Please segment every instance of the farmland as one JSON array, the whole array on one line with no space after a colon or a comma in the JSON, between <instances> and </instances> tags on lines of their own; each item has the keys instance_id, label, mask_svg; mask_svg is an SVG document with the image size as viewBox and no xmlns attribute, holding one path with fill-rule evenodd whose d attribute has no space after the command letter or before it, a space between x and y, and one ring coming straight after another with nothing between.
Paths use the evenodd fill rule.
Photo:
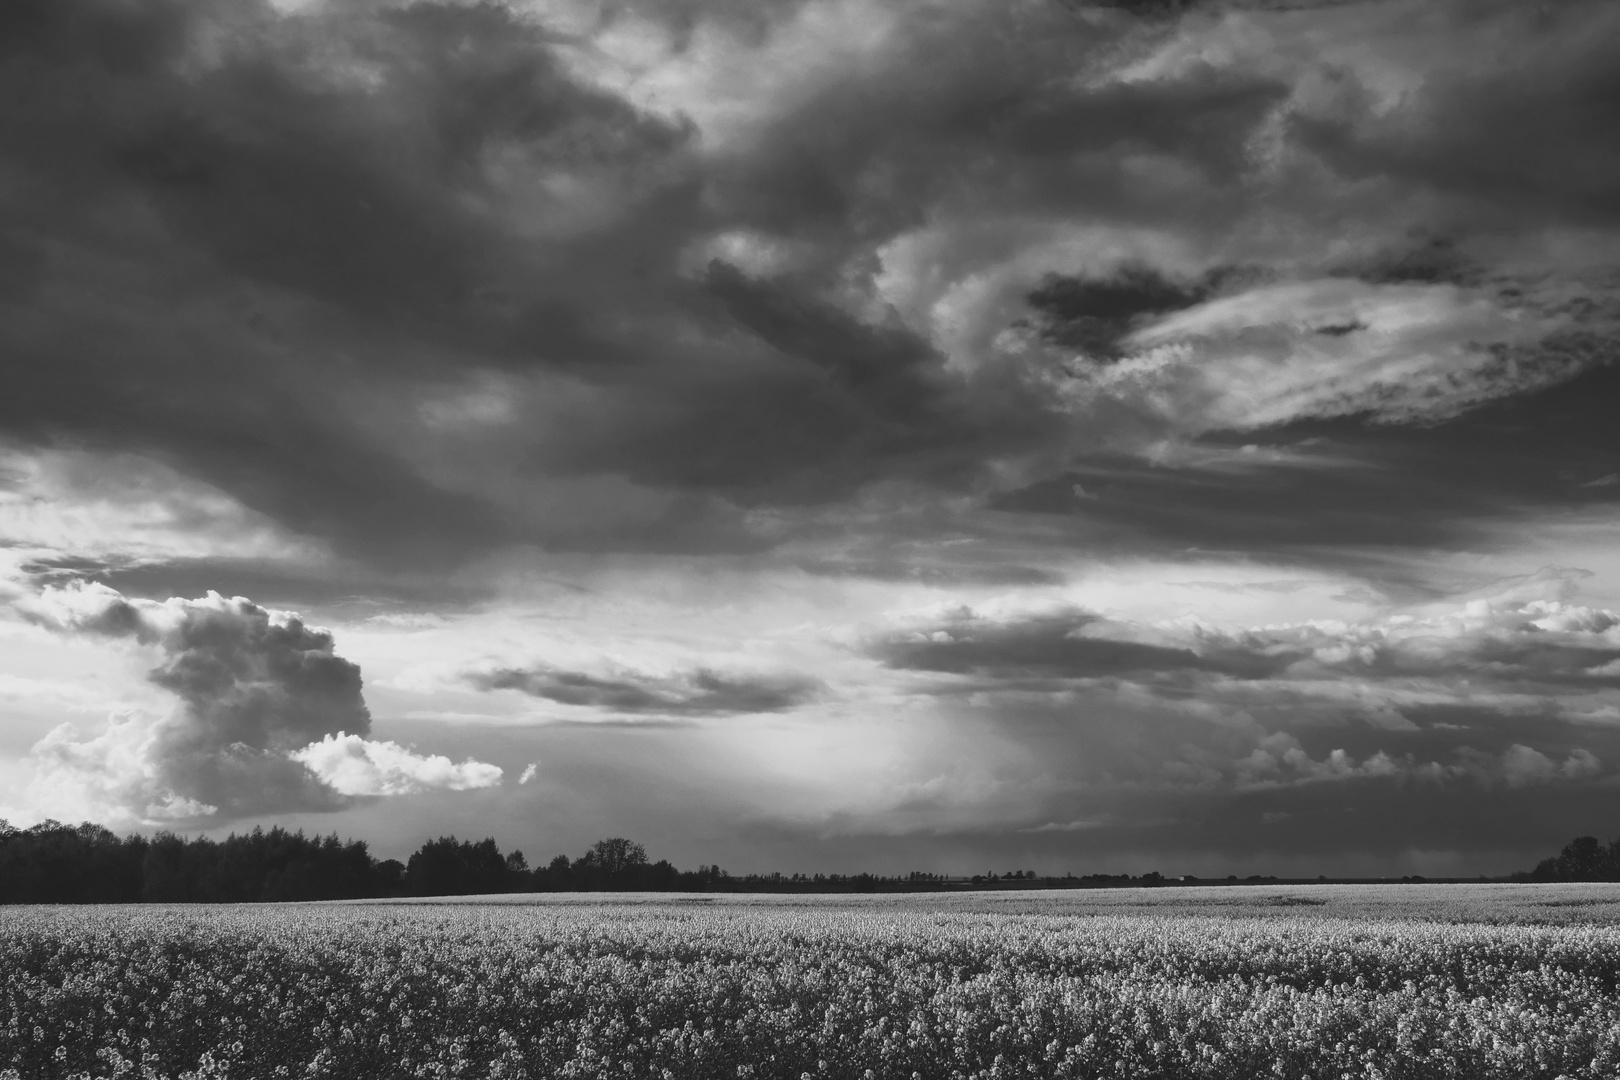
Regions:
<instances>
[{"instance_id":1,"label":"farmland","mask_svg":"<svg viewBox=\"0 0 1620 1080\"><path fill-rule=\"evenodd\" d=\"M1620 888L1609 884L1171 889L866 897L570 896L334 905L13 908L0 911L0 1077L596 1077L703 1078L1029 1077L1594 1078L1620 1074Z\"/></svg>"}]
</instances>

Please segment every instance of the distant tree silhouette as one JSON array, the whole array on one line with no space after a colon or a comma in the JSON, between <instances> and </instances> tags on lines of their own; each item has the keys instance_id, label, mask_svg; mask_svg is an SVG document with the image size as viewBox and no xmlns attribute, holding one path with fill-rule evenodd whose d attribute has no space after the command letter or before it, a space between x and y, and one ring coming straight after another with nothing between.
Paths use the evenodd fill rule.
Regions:
<instances>
[{"instance_id":1,"label":"distant tree silhouette","mask_svg":"<svg viewBox=\"0 0 1620 1080\"><path fill-rule=\"evenodd\" d=\"M396 896L404 894L406 866L398 860L388 859L377 863L373 870L373 880L380 896Z\"/></svg>"},{"instance_id":2,"label":"distant tree silhouette","mask_svg":"<svg viewBox=\"0 0 1620 1080\"><path fill-rule=\"evenodd\" d=\"M515 850L505 856L506 874L506 892L524 892L535 891L537 887L533 872L529 866L526 858L521 850Z\"/></svg>"},{"instance_id":3,"label":"distant tree silhouette","mask_svg":"<svg viewBox=\"0 0 1620 1080\"><path fill-rule=\"evenodd\" d=\"M206 863L213 861L213 842L204 838L189 842L174 834L165 832L154 837L148 846L142 866L143 885L141 899L147 902L167 902L172 903L201 902L210 899L205 888Z\"/></svg>"},{"instance_id":4,"label":"distant tree silhouette","mask_svg":"<svg viewBox=\"0 0 1620 1080\"><path fill-rule=\"evenodd\" d=\"M1541 861L1531 873L1513 875L1520 880L1579 882L1584 881L1620 881L1620 837L1605 845L1594 836L1580 836L1568 843L1558 855Z\"/></svg>"},{"instance_id":5,"label":"distant tree silhouette","mask_svg":"<svg viewBox=\"0 0 1620 1080\"><path fill-rule=\"evenodd\" d=\"M74 827L49 820L21 831L0 820L0 903L116 903L140 899L145 840L125 842L103 827L89 823Z\"/></svg>"},{"instance_id":6,"label":"distant tree silhouette","mask_svg":"<svg viewBox=\"0 0 1620 1080\"><path fill-rule=\"evenodd\" d=\"M405 880L407 891L416 896L466 895L506 892L510 883L507 864L493 838L477 842L458 841L453 837L443 837L426 843L406 863Z\"/></svg>"},{"instance_id":7,"label":"distant tree silhouette","mask_svg":"<svg viewBox=\"0 0 1620 1080\"><path fill-rule=\"evenodd\" d=\"M573 888L589 891L632 891L671 886L655 879L672 878L677 873L666 862L659 865L668 869L667 875L662 869L655 871L649 862L644 846L622 837L614 837L597 841L568 867Z\"/></svg>"},{"instance_id":8,"label":"distant tree silhouette","mask_svg":"<svg viewBox=\"0 0 1620 1080\"><path fill-rule=\"evenodd\" d=\"M50 820L25 830L0 828L0 902L82 903L151 902L241 902L354 898L398 894L401 876L371 859L364 842L310 837L278 828L231 835L221 842L206 838L185 839L170 833L120 838L107 829L87 823L74 828Z\"/></svg>"},{"instance_id":9,"label":"distant tree silhouette","mask_svg":"<svg viewBox=\"0 0 1620 1080\"><path fill-rule=\"evenodd\" d=\"M578 861L578 865L584 865L609 875L619 874L648 865L647 853L642 845L621 837L598 840Z\"/></svg>"},{"instance_id":10,"label":"distant tree silhouette","mask_svg":"<svg viewBox=\"0 0 1620 1080\"><path fill-rule=\"evenodd\" d=\"M70 826L51 820L20 830L0 820L0 903L115 903L139 901L173 903L233 903L484 894L523 891L863 892L928 890L953 887L949 879L916 870L903 876L779 873L733 876L716 864L682 872L666 860L651 863L643 845L619 836L597 841L576 860L560 854L542 867L530 867L521 850L503 854L493 838L470 842L447 836L427 841L405 861L372 859L365 843L274 828L229 835L225 839L185 838L168 832L121 838L97 824ZM1620 841L1606 846L1582 836L1521 880L1606 880L1620 878ZM1088 888L1164 883L1161 874L1139 876L1097 874L1046 880L1047 887ZM1033 870L975 876L972 883L991 888L1020 888L1037 879Z\"/></svg>"},{"instance_id":11,"label":"distant tree silhouette","mask_svg":"<svg viewBox=\"0 0 1620 1080\"><path fill-rule=\"evenodd\" d=\"M530 875L531 887L536 891L572 891L574 887L572 869L570 860L566 855L558 854L546 866L534 869Z\"/></svg>"}]
</instances>

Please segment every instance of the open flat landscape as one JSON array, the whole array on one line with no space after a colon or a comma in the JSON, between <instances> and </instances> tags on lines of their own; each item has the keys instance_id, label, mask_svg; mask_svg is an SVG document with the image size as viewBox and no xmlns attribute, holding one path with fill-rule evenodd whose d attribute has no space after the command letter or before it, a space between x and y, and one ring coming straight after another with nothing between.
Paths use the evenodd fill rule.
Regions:
<instances>
[{"instance_id":1,"label":"open flat landscape","mask_svg":"<svg viewBox=\"0 0 1620 1080\"><path fill-rule=\"evenodd\" d=\"M0 0L0 1080L1620 1080L1620 0Z\"/></svg>"},{"instance_id":2,"label":"open flat landscape","mask_svg":"<svg viewBox=\"0 0 1620 1080\"><path fill-rule=\"evenodd\" d=\"M998 1077L1601 1078L1620 1072L1620 885L1337 885L856 896L558 895L305 905L9 908L0 912L0 1077L528 1077L767 1078Z\"/></svg>"}]
</instances>

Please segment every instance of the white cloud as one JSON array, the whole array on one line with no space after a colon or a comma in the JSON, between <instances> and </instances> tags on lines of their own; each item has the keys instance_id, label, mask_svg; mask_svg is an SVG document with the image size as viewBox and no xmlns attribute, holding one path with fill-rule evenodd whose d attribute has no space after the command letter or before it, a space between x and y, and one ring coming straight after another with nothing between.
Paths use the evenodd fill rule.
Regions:
<instances>
[{"instance_id":1,"label":"white cloud","mask_svg":"<svg viewBox=\"0 0 1620 1080\"><path fill-rule=\"evenodd\" d=\"M160 719L140 712L112 716L100 734L84 739L77 728L67 723L53 730L32 747L28 760L34 770L31 778L18 793L20 802L5 809L4 816L17 822L35 822L48 818L67 821L89 820L113 826L170 821L179 817L212 815L218 808L180 794L163 782L160 754L157 747Z\"/></svg>"},{"instance_id":2,"label":"white cloud","mask_svg":"<svg viewBox=\"0 0 1620 1080\"><path fill-rule=\"evenodd\" d=\"M471 759L457 765L443 755L421 755L392 741L376 741L338 732L293 753L289 757L306 766L323 781L345 796L394 796L432 790L466 790L497 786L504 772L500 767ZM533 774L532 764L520 782L526 782Z\"/></svg>"}]
</instances>

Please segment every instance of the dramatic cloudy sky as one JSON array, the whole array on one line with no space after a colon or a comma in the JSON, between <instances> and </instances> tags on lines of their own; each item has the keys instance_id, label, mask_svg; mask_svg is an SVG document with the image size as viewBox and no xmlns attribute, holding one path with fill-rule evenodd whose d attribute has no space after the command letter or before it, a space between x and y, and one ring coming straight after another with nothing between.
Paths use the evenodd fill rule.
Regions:
<instances>
[{"instance_id":1,"label":"dramatic cloudy sky","mask_svg":"<svg viewBox=\"0 0 1620 1080\"><path fill-rule=\"evenodd\" d=\"M625 834L681 865L718 861L730 869L1234 873L1499 873L1528 865L1577 833L1620 831L1620 6L1605 0L1172 1L1168 0L8 0L0 20L0 816L219 833L270 821L364 838L398 856L432 835L493 836L539 859Z\"/></svg>"}]
</instances>

